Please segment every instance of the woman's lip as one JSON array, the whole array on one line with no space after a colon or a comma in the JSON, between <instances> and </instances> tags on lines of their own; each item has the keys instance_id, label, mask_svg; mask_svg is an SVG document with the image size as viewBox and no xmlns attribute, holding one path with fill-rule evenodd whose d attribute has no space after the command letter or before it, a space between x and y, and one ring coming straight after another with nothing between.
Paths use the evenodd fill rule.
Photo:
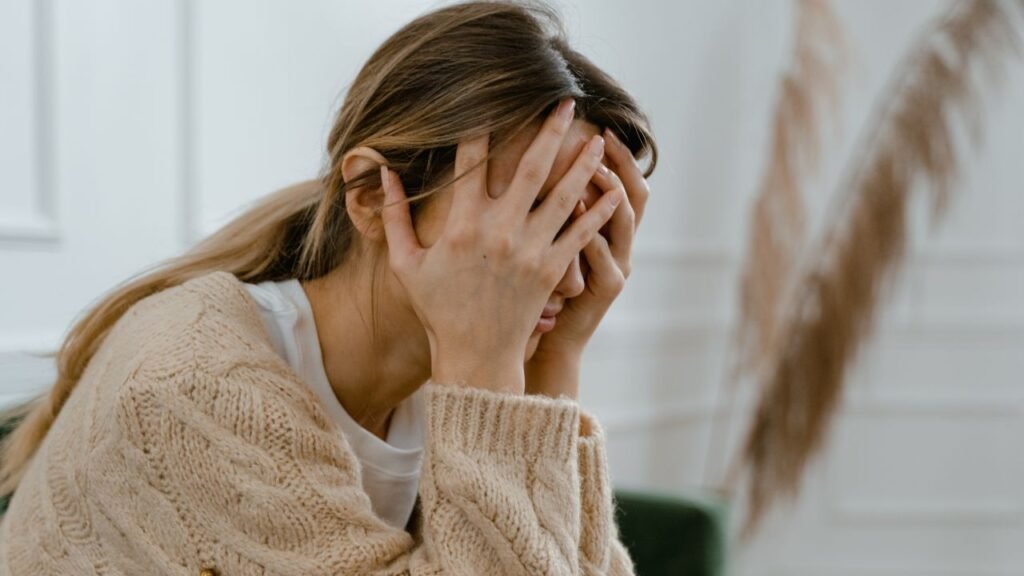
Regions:
<instances>
[{"instance_id":1,"label":"woman's lip","mask_svg":"<svg viewBox=\"0 0 1024 576\"><path fill-rule=\"evenodd\" d=\"M561 307L555 308L557 307L545 307L542 313L541 317L554 318L561 311Z\"/></svg>"},{"instance_id":2,"label":"woman's lip","mask_svg":"<svg viewBox=\"0 0 1024 576\"><path fill-rule=\"evenodd\" d=\"M556 323L556 319L553 315L552 317L542 316L538 321L535 328L535 332L544 333L549 332L554 329Z\"/></svg>"}]
</instances>

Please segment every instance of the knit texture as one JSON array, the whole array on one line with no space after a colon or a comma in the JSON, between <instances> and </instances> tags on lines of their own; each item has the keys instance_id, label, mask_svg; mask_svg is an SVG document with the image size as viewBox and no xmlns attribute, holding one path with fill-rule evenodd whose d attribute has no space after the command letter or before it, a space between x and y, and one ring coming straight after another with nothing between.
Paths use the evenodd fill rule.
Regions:
<instances>
[{"instance_id":1,"label":"knit texture","mask_svg":"<svg viewBox=\"0 0 1024 576\"><path fill-rule=\"evenodd\" d=\"M508 395L433 383L427 383L427 433L420 493L420 515L412 533L392 528L375 516L361 484L359 462L315 396L272 349L254 302L237 279L227 272L212 272L138 302L117 323L88 366L29 467L0 526L0 574L196 575L208 567L220 575L330 575L633 574L633 564L618 538L602 431L595 420L570 400Z\"/></svg>"}]
</instances>

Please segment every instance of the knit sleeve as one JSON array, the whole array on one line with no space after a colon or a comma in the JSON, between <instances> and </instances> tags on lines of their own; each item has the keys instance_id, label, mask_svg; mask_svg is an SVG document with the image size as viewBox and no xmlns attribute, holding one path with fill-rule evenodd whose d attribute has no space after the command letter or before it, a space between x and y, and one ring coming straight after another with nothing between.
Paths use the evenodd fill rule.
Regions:
<instances>
[{"instance_id":1,"label":"knit sleeve","mask_svg":"<svg viewBox=\"0 0 1024 576\"><path fill-rule=\"evenodd\" d=\"M391 527L375 516L360 483L357 459L326 418L293 390L299 383L268 369L235 367L221 376L193 370L168 380L133 379L123 387L119 397L118 418L126 459L135 463L120 495L127 500L104 508L122 513L111 521L123 536L130 533L135 559L149 573L193 575L208 567L223 575L277 574L281 575L574 574L579 573L580 487L578 440L579 410L573 402L513 396L428 383L426 451L421 482L422 540Z\"/></svg>"},{"instance_id":2,"label":"knit sleeve","mask_svg":"<svg viewBox=\"0 0 1024 576\"><path fill-rule=\"evenodd\" d=\"M580 545L580 561L581 573L589 575L628 576L635 574L631 558L620 540L614 514L615 506L607 462L604 432L595 417L586 411L581 411L581 434L578 444L579 469L581 484L581 517L582 527Z\"/></svg>"}]
</instances>

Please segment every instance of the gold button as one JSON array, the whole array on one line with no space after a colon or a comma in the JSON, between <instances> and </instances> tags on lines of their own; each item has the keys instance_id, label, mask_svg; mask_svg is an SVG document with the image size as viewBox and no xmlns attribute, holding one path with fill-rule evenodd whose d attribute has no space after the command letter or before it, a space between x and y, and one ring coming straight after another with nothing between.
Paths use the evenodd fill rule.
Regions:
<instances>
[{"instance_id":1,"label":"gold button","mask_svg":"<svg viewBox=\"0 0 1024 576\"><path fill-rule=\"evenodd\" d=\"M211 568L205 568L200 571L200 576L217 576L217 571Z\"/></svg>"}]
</instances>

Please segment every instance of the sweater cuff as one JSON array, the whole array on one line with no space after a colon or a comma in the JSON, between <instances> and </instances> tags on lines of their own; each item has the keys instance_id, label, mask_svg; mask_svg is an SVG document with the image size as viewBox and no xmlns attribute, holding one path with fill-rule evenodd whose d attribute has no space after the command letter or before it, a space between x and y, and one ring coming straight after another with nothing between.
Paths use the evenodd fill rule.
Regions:
<instances>
[{"instance_id":1,"label":"sweater cuff","mask_svg":"<svg viewBox=\"0 0 1024 576\"><path fill-rule=\"evenodd\" d=\"M586 410L581 410L580 416L579 459L579 468L581 477L585 478L589 488L600 494L610 494L610 482L605 447L605 432L595 417Z\"/></svg>"},{"instance_id":2,"label":"sweater cuff","mask_svg":"<svg viewBox=\"0 0 1024 576\"><path fill-rule=\"evenodd\" d=\"M595 417L588 412L581 411L581 432L586 431L587 435L579 437L578 462L581 486L581 528L580 553L582 562L599 573L606 573L611 560L612 542L619 538L614 516L614 501L605 448L605 434Z\"/></svg>"},{"instance_id":3,"label":"sweater cuff","mask_svg":"<svg viewBox=\"0 0 1024 576\"><path fill-rule=\"evenodd\" d=\"M523 461L553 460L565 461L575 457L580 415L578 404L568 400L514 395L455 385L445 385L429 382L425 385L427 401L427 419L428 441L435 447L479 454L499 454Z\"/></svg>"}]
</instances>

